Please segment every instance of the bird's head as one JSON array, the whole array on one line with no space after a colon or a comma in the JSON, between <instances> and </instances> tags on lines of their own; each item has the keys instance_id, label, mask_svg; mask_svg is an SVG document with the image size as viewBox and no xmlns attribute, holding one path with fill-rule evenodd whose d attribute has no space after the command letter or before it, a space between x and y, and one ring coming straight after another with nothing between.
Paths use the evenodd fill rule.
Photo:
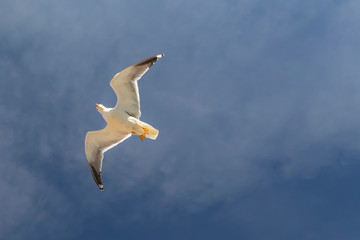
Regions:
<instances>
[{"instance_id":1,"label":"bird's head","mask_svg":"<svg viewBox=\"0 0 360 240\"><path fill-rule=\"evenodd\" d=\"M100 112L101 113L104 111L105 107L101 104L96 104L96 110Z\"/></svg>"}]
</instances>

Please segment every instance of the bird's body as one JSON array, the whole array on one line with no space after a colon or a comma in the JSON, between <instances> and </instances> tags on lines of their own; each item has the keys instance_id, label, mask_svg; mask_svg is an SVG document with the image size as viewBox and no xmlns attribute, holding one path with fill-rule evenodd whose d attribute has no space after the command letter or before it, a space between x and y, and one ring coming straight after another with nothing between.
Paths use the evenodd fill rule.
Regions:
<instances>
[{"instance_id":1,"label":"bird's body","mask_svg":"<svg viewBox=\"0 0 360 240\"><path fill-rule=\"evenodd\" d=\"M98 110L102 115L102 116L109 126L116 130L121 131L125 130L126 131L131 130L130 127L128 117L132 117L124 111L120 110L116 108L104 108L100 105L97 106Z\"/></svg>"},{"instance_id":2,"label":"bird's body","mask_svg":"<svg viewBox=\"0 0 360 240\"><path fill-rule=\"evenodd\" d=\"M140 100L138 90L137 82L142 76L162 55L158 55L147 59L129 67L115 75L110 84L117 96L117 105L113 108L107 108L100 104L96 104L96 108L101 114L104 119L107 123L107 125L104 129L97 131L91 131L86 134L85 141L85 151L88 163L95 181L100 189L103 190L103 185L100 177L101 173L103 156L104 152L120 143L131 136L131 134L138 135L143 141L145 138L156 139L159 131L150 125L139 120L141 114L140 109Z\"/></svg>"}]
</instances>

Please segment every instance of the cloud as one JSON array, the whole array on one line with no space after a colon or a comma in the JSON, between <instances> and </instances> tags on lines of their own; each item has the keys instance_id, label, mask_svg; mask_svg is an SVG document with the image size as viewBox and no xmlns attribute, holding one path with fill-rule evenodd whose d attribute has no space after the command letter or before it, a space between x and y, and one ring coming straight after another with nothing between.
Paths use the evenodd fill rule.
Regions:
<instances>
[{"instance_id":1,"label":"cloud","mask_svg":"<svg viewBox=\"0 0 360 240\"><path fill-rule=\"evenodd\" d=\"M357 57L354 53L356 32L346 29L357 26L356 3L352 1L323 7L323 2L305 3L298 1L265 3L261 1L220 2L212 1L205 6L199 1L185 3L171 2L161 4L150 12L146 6L138 7L135 3L120 3L115 1L82 3L35 1L30 4L24 1L22 5L7 1L0 12L0 46L0 77L5 80L0 89L0 94L5 99L0 105L0 135L7 136L0 141L0 150L4 153L6 174L1 176L2 190L12 194L4 195L2 214L10 219L0 230L4 235L13 233L19 228L26 232L30 231L26 226L36 215L33 227L37 229L48 220L55 231L72 228L62 221L77 208L83 217L101 215L103 211L112 216L106 206L111 206L136 222L148 215L166 214L172 211L174 206L180 206L187 211L198 212L222 202L230 202L248 191L281 180L315 177L320 169L338 164L352 164L342 155L358 155L359 113L357 106L359 101ZM166 55L139 82L142 104L143 119L161 130L157 142L141 142L134 137L106 153L103 174L105 189L103 196L95 195L96 188L92 181L83 150L85 131L103 128L105 124L94 108L97 101L111 107L115 102L115 96L108 84L114 73L142 59L162 52ZM85 222L84 218L74 216L74 225L79 226ZM117 200L134 211L120 209Z\"/></svg>"}]
</instances>

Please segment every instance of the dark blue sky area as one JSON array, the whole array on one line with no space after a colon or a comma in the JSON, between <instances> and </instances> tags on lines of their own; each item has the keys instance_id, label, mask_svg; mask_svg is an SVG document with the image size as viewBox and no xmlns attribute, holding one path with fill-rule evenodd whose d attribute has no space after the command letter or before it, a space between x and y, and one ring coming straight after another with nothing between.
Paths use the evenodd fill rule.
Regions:
<instances>
[{"instance_id":1,"label":"dark blue sky area","mask_svg":"<svg viewBox=\"0 0 360 240\"><path fill-rule=\"evenodd\" d=\"M2 153L0 183L0 239L72 239L237 240L241 239L360 240L359 184L360 180L360 67L360 2L353 0L230 1L181 1L175 0L137 1L90 1L0 0L0 149ZM109 83L114 74L137 62L160 53L166 54L139 82L143 120L160 130L159 139L142 141L134 136L106 153L103 168L104 192L99 191L91 176L84 152L85 132L104 128L105 122L96 110L95 103L101 103L108 107L115 106L116 97Z\"/></svg>"}]
</instances>

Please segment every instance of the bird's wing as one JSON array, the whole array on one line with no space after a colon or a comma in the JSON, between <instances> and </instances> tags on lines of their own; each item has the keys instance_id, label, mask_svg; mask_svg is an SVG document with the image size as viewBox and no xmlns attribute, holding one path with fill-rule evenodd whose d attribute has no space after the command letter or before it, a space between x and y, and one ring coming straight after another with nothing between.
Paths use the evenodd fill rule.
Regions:
<instances>
[{"instance_id":1,"label":"bird's wing","mask_svg":"<svg viewBox=\"0 0 360 240\"><path fill-rule=\"evenodd\" d=\"M123 133L113 129L107 125L104 129L97 131L91 131L86 134L85 141L85 151L88 163L93 177L100 190L102 190L103 186L100 175L101 174L103 155L107 150L115 146L123 141L132 135L128 133Z\"/></svg>"},{"instance_id":2,"label":"bird's wing","mask_svg":"<svg viewBox=\"0 0 360 240\"><path fill-rule=\"evenodd\" d=\"M117 96L117 103L115 108L119 108L126 112L130 115L136 118L139 118L141 114L140 109L140 100L137 82L148 70L158 59L165 55L161 54L160 55L154 56L135 64L116 74L111 81L110 84Z\"/></svg>"}]
</instances>

